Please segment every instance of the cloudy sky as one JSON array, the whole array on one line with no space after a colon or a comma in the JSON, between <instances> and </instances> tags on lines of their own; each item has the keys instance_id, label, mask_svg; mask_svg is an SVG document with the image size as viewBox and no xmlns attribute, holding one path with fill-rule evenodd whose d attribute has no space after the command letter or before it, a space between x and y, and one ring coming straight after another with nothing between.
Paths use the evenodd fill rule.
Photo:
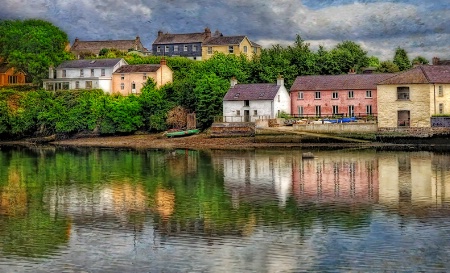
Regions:
<instances>
[{"instance_id":1,"label":"cloudy sky","mask_svg":"<svg viewBox=\"0 0 450 273\"><path fill-rule=\"evenodd\" d=\"M395 49L399 46L407 50L410 59L420 55L430 60L435 56L445 59L450 59L450 0L274 0L155 0L75 0L2 0L2 7L0 11L0 19L20 19L37 18L49 20L68 34L71 42L77 37L84 40L132 39L139 34L144 45L149 49L159 30L171 33L201 32L208 26L212 31L219 30L225 35L246 35L252 40L267 48L274 44L288 45L292 44L297 34L310 43L314 50L320 44L330 49L340 42L347 40L355 41L371 54L383 60L393 59Z\"/></svg>"}]
</instances>

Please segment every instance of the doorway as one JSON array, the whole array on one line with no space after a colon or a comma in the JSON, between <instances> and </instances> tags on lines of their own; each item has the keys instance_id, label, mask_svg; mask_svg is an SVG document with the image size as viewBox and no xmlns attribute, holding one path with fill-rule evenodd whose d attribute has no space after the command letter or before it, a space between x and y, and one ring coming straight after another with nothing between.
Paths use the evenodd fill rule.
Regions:
<instances>
[{"instance_id":1,"label":"doorway","mask_svg":"<svg viewBox=\"0 0 450 273\"><path fill-rule=\"evenodd\" d=\"M406 110L402 110L398 111L398 122L397 126L400 127L410 127L410 111Z\"/></svg>"}]
</instances>

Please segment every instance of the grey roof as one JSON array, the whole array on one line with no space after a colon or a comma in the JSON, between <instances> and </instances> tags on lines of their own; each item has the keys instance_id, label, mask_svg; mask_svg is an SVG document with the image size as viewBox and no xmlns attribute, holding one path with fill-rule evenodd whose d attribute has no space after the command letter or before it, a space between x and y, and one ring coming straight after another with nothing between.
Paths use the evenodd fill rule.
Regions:
<instances>
[{"instance_id":1,"label":"grey roof","mask_svg":"<svg viewBox=\"0 0 450 273\"><path fill-rule=\"evenodd\" d=\"M143 46L141 42L139 37L136 37L136 39L130 40L114 40L92 41L81 41L76 39L70 50L80 52L89 52L97 54L104 48L111 49L113 48L119 50L123 51L127 51L130 49L139 50L143 50Z\"/></svg>"},{"instance_id":2,"label":"grey roof","mask_svg":"<svg viewBox=\"0 0 450 273\"><path fill-rule=\"evenodd\" d=\"M171 34L167 33L159 35L153 43L153 44L157 45L160 44L164 44L185 43L191 43L204 42L207 38L206 33L202 32L201 33L197 33L175 34Z\"/></svg>"},{"instance_id":3,"label":"grey roof","mask_svg":"<svg viewBox=\"0 0 450 273\"><path fill-rule=\"evenodd\" d=\"M354 74L332 75L299 76L295 80L290 90L292 91L335 90L347 90L362 89L371 90L376 89L377 83L387 79L394 76L395 74L388 73L384 74Z\"/></svg>"},{"instance_id":4,"label":"grey roof","mask_svg":"<svg viewBox=\"0 0 450 273\"><path fill-rule=\"evenodd\" d=\"M450 83L450 65L421 65L407 71L400 73L395 76L385 80L379 83L380 85L401 84L426 84L439 83L446 84Z\"/></svg>"},{"instance_id":5,"label":"grey roof","mask_svg":"<svg viewBox=\"0 0 450 273\"><path fill-rule=\"evenodd\" d=\"M124 65L119 68L114 72L117 73L137 73L156 72L159 68L160 70L161 65L159 64L138 64L136 65Z\"/></svg>"},{"instance_id":6,"label":"grey roof","mask_svg":"<svg viewBox=\"0 0 450 273\"><path fill-rule=\"evenodd\" d=\"M273 100L275 97L281 86L273 83L268 83L264 84L237 84L229 89L225 96L223 100L226 101L232 101L255 100Z\"/></svg>"},{"instance_id":7,"label":"grey roof","mask_svg":"<svg viewBox=\"0 0 450 273\"><path fill-rule=\"evenodd\" d=\"M57 67L58 69L69 68L97 68L114 67L114 66L123 59L119 58L115 58L113 59L86 59L74 60L66 61L62 63Z\"/></svg>"},{"instance_id":8,"label":"grey roof","mask_svg":"<svg viewBox=\"0 0 450 273\"><path fill-rule=\"evenodd\" d=\"M246 37L247 36L241 35L239 36L222 36L212 37L208 39L204 42L204 45L237 45L241 43Z\"/></svg>"}]
</instances>

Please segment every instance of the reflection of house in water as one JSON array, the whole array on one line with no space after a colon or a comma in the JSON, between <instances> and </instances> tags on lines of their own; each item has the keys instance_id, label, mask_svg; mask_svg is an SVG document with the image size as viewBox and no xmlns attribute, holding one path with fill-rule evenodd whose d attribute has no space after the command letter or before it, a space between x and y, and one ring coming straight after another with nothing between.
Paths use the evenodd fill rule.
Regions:
<instances>
[{"instance_id":1,"label":"reflection of house in water","mask_svg":"<svg viewBox=\"0 0 450 273\"><path fill-rule=\"evenodd\" d=\"M338 153L326 152L322 158L319 154L314 160L302 160L300 157L295 159L293 165L293 194L298 202L363 202L372 203L378 201L378 164L374 153L360 153L356 154L337 152Z\"/></svg>"},{"instance_id":2,"label":"reflection of house in water","mask_svg":"<svg viewBox=\"0 0 450 273\"><path fill-rule=\"evenodd\" d=\"M442 207L450 202L450 180L449 159L448 155L437 155L429 152L401 153L396 153L382 154L379 159L380 203L389 206L410 209L412 204L415 207Z\"/></svg>"},{"instance_id":3,"label":"reflection of house in water","mask_svg":"<svg viewBox=\"0 0 450 273\"><path fill-rule=\"evenodd\" d=\"M291 192L292 184L292 157L286 155L286 153L255 153L250 156L246 154L243 156L235 153L231 153L219 157L223 162L223 167L225 188L232 193L233 204L238 207L240 198L252 202L270 199L278 199L280 206L284 206Z\"/></svg>"}]
</instances>

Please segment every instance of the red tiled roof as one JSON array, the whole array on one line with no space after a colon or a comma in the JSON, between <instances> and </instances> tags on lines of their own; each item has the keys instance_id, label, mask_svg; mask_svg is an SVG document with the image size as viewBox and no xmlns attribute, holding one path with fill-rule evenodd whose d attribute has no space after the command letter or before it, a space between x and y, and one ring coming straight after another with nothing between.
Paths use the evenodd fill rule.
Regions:
<instances>
[{"instance_id":1,"label":"red tiled roof","mask_svg":"<svg viewBox=\"0 0 450 273\"><path fill-rule=\"evenodd\" d=\"M237 84L229 89L225 96L223 100L226 101L232 101L253 100L273 100L275 97L278 91L281 86L276 84L272 84L268 83L269 84Z\"/></svg>"},{"instance_id":2,"label":"red tiled roof","mask_svg":"<svg viewBox=\"0 0 450 273\"><path fill-rule=\"evenodd\" d=\"M155 72L162 66L159 64L139 64L135 65L124 65L119 68L114 72L117 73L136 73L143 72L141 73L151 72Z\"/></svg>"},{"instance_id":3,"label":"red tiled roof","mask_svg":"<svg viewBox=\"0 0 450 273\"><path fill-rule=\"evenodd\" d=\"M299 76L295 80L290 90L293 91L298 91L305 90L303 91L314 90L342 90L365 89L369 90L372 89L376 89L377 83L392 77L396 74L354 74L332 75Z\"/></svg>"},{"instance_id":4,"label":"red tiled roof","mask_svg":"<svg viewBox=\"0 0 450 273\"><path fill-rule=\"evenodd\" d=\"M450 65L421 65L401 73L391 78L385 80L379 83L380 85L399 84L421 84L444 83L450 83Z\"/></svg>"}]
</instances>

